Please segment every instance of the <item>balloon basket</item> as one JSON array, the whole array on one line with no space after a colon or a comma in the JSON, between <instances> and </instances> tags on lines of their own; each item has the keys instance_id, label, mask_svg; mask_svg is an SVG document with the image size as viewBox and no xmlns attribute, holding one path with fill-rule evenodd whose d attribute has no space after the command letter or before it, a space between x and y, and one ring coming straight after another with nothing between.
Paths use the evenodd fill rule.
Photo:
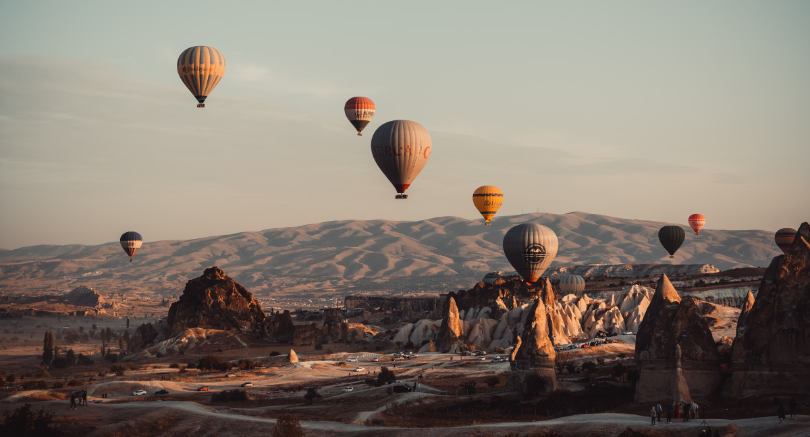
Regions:
<instances>
[{"instance_id":1,"label":"balloon basket","mask_svg":"<svg viewBox=\"0 0 810 437\"><path fill-rule=\"evenodd\" d=\"M198 103L197 106L197 108L205 108L205 104L203 103Z\"/></svg>"},{"instance_id":2,"label":"balloon basket","mask_svg":"<svg viewBox=\"0 0 810 437\"><path fill-rule=\"evenodd\" d=\"M407 199L409 195L400 193L395 196L395 199Z\"/></svg>"},{"instance_id":3,"label":"balloon basket","mask_svg":"<svg viewBox=\"0 0 810 437\"><path fill-rule=\"evenodd\" d=\"M362 136L361 132L357 132L357 136Z\"/></svg>"}]
</instances>

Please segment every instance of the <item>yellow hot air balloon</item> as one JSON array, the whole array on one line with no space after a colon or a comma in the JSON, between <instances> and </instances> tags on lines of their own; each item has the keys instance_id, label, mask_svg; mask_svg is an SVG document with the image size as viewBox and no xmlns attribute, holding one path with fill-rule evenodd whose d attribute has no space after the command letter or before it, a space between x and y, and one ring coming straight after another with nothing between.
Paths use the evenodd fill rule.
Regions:
<instances>
[{"instance_id":1,"label":"yellow hot air balloon","mask_svg":"<svg viewBox=\"0 0 810 437\"><path fill-rule=\"evenodd\" d=\"M209 94L219 82L224 74L225 70L225 63L224 58L220 52L213 47L201 46L195 46L187 49L182 52L178 59L177 66L178 74L185 85L198 101L197 108L205 108L204 102Z\"/></svg>"},{"instance_id":2,"label":"yellow hot air balloon","mask_svg":"<svg viewBox=\"0 0 810 437\"><path fill-rule=\"evenodd\" d=\"M503 203L503 193L499 188L491 185L486 185L477 188L474 192L472 197L474 205L481 214L485 220L485 225L489 226L491 220Z\"/></svg>"}]
</instances>

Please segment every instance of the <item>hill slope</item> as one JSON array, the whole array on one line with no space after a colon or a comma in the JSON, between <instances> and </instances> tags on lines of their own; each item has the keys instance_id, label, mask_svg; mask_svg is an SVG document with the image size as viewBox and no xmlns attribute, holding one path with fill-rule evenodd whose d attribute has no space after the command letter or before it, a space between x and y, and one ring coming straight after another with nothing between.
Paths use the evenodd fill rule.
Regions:
<instances>
[{"instance_id":1,"label":"hill slope","mask_svg":"<svg viewBox=\"0 0 810 437\"><path fill-rule=\"evenodd\" d=\"M550 226L558 235L561 245L554 265L571 264L671 262L657 240L657 231L664 223L620 218L577 212L566 214L528 214L495 218L491 227L483 227L480 221L451 217L442 217L409 222L379 220L357 221L337 221L181 241L146 241L131 265L117 242L94 246L34 246L0 252L0 290L7 292L65 289L83 285L109 292L148 291L173 295L179 293L188 279L199 275L205 267L217 265L259 296L294 295L304 297L370 290L399 291L445 291L468 286L490 270L512 270L501 252L502 235L513 225L530 221ZM704 230L698 238L687 228L687 238L672 263L711 263L722 269L738 266L765 266L778 252L770 232Z\"/></svg>"}]
</instances>

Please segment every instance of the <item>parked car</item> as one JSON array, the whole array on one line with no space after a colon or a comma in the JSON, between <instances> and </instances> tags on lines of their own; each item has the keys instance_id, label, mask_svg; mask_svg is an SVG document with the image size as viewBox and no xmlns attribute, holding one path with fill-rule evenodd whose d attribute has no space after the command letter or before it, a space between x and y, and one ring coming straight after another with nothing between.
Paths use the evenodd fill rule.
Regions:
<instances>
[{"instance_id":1,"label":"parked car","mask_svg":"<svg viewBox=\"0 0 810 437\"><path fill-rule=\"evenodd\" d=\"M358 362L358 359L356 358L347 358L346 361L348 363L354 363Z\"/></svg>"},{"instance_id":2,"label":"parked car","mask_svg":"<svg viewBox=\"0 0 810 437\"><path fill-rule=\"evenodd\" d=\"M397 384L392 387L393 392L398 393L403 393L412 392L411 387L404 384Z\"/></svg>"},{"instance_id":3,"label":"parked car","mask_svg":"<svg viewBox=\"0 0 810 437\"><path fill-rule=\"evenodd\" d=\"M225 375L227 378L232 378L238 376L234 373L229 373Z\"/></svg>"},{"instance_id":4,"label":"parked car","mask_svg":"<svg viewBox=\"0 0 810 437\"><path fill-rule=\"evenodd\" d=\"M142 396L147 395L147 392L145 390L141 389L139 390L133 391L131 395L134 396Z\"/></svg>"},{"instance_id":5,"label":"parked car","mask_svg":"<svg viewBox=\"0 0 810 437\"><path fill-rule=\"evenodd\" d=\"M477 359L480 361L486 361L486 357L482 356Z\"/></svg>"},{"instance_id":6,"label":"parked car","mask_svg":"<svg viewBox=\"0 0 810 437\"><path fill-rule=\"evenodd\" d=\"M584 344L580 347L583 349L591 348L590 347L590 345L588 344Z\"/></svg>"},{"instance_id":7,"label":"parked car","mask_svg":"<svg viewBox=\"0 0 810 437\"><path fill-rule=\"evenodd\" d=\"M245 383L241 384L241 387L253 387L253 383L251 382L243 382Z\"/></svg>"},{"instance_id":8,"label":"parked car","mask_svg":"<svg viewBox=\"0 0 810 437\"><path fill-rule=\"evenodd\" d=\"M155 395L164 395L169 393L169 391L165 389L162 389L155 392Z\"/></svg>"},{"instance_id":9,"label":"parked car","mask_svg":"<svg viewBox=\"0 0 810 437\"><path fill-rule=\"evenodd\" d=\"M343 387L342 392L346 393L347 392L353 392L353 387L351 386L346 386L348 387Z\"/></svg>"},{"instance_id":10,"label":"parked car","mask_svg":"<svg viewBox=\"0 0 810 437\"><path fill-rule=\"evenodd\" d=\"M359 367L359 366L357 367L352 371L356 372L360 372L366 369L362 368L364 367Z\"/></svg>"},{"instance_id":11,"label":"parked car","mask_svg":"<svg viewBox=\"0 0 810 437\"><path fill-rule=\"evenodd\" d=\"M201 392L205 391L205 392L209 391L209 387L207 386L202 386L200 387L196 390Z\"/></svg>"}]
</instances>

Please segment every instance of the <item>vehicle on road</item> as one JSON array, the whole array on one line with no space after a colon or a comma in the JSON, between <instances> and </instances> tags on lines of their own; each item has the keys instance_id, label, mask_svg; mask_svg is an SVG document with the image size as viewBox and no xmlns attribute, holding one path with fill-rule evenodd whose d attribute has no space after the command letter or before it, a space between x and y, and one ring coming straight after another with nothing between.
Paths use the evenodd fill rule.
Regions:
<instances>
[{"instance_id":1,"label":"vehicle on road","mask_svg":"<svg viewBox=\"0 0 810 437\"><path fill-rule=\"evenodd\" d=\"M205 392L209 391L209 387L207 386L202 386L200 387L196 390L201 392L205 391Z\"/></svg>"},{"instance_id":2,"label":"vehicle on road","mask_svg":"<svg viewBox=\"0 0 810 437\"><path fill-rule=\"evenodd\" d=\"M147 392L145 390L141 389L139 390L133 391L131 395L134 396L142 396L147 395Z\"/></svg>"},{"instance_id":3,"label":"vehicle on road","mask_svg":"<svg viewBox=\"0 0 810 437\"><path fill-rule=\"evenodd\" d=\"M245 383L241 384L241 387L253 387L253 383L251 382L243 382Z\"/></svg>"},{"instance_id":4,"label":"vehicle on road","mask_svg":"<svg viewBox=\"0 0 810 437\"><path fill-rule=\"evenodd\" d=\"M347 392L353 392L353 390L354 390L352 386L347 386L342 389L342 392L346 393Z\"/></svg>"},{"instance_id":5,"label":"vehicle on road","mask_svg":"<svg viewBox=\"0 0 810 437\"><path fill-rule=\"evenodd\" d=\"M169 391L165 389L162 389L155 392L155 395L164 395L169 393Z\"/></svg>"}]
</instances>

